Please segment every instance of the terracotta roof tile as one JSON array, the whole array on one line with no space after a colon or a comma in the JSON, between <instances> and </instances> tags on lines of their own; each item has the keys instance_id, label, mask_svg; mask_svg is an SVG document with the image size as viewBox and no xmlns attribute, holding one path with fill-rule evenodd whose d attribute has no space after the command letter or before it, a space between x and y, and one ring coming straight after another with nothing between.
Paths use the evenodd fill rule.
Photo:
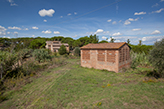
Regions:
<instances>
[{"instance_id":1,"label":"terracotta roof tile","mask_svg":"<svg viewBox=\"0 0 164 109\"><path fill-rule=\"evenodd\" d=\"M125 42L119 42L117 43L105 43L93 44L89 44L82 47L80 48L83 49L118 49L125 44L127 43Z\"/></svg>"}]
</instances>

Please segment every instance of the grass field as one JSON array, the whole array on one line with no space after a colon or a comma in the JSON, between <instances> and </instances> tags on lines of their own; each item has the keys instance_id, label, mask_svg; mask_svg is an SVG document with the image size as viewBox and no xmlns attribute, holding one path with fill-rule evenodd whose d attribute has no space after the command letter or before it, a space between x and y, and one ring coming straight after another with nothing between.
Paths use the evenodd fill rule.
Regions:
<instances>
[{"instance_id":1,"label":"grass field","mask_svg":"<svg viewBox=\"0 0 164 109\"><path fill-rule=\"evenodd\" d=\"M62 66L47 70L38 78L32 77L33 81L32 83L28 84L21 88L16 90L8 91L4 94L9 98L0 104L0 108L5 109L10 108L14 109L15 108L20 108L20 109L24 108L31 109L35 108L60 109L91 109L106 109L119 108L117 109L127 108L131 109L134 108L141 108L146 109L144 108L160 109L164 108L164 79L159 79L157 80L151 77L147 77L142 74L138 74L137 71L143 72L151 69L145 68L139 68L134 71L130 71L130 70L125 73L117 73L111 72L104 70L98 70L94 69L84 68L80 66L80 59L67 59L67 64Z\"/></svg>"}]
</instances>

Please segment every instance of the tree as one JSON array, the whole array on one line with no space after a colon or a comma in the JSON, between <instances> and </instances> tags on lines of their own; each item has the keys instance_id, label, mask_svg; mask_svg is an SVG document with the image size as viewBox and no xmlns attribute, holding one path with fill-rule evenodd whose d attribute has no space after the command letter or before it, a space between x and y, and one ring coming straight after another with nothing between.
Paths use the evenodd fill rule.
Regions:
<instances>
[{"instance_id":1,"label":"tree","mask_svg":"<svg viewBox=\"0 0 164 109\"><path fill-rule=\"evenodd\" d=\"M61 42L64 43L68 43L69 45L69 49L72 50L73 50L73 45L74 39L73 39L70 37L66 37L62 39Z\"/></svg>"},{"instance_id":2,"label":"tree","mask_svg":"<svg viewBox=\"0 0 164 109\"><path fill-rule=\"evenodd\" d=\"M141 46L142 44L142 40L139 40L139 44L137 45Z\"/></svg>"},{"instance_id":3,"label":"tree","mask_svg":"<svg viewBox=\"0 0 164 109\"><path fill-rule=\"evenodd\" d=\"M58 51L60 55L63 55L67 53L66 47L63 45L62 44Z\"/></svg>"},{"instance_id":4,"label":"tree","mask_svg":"<svg viewBox=\"0 0 164 109\"><path fill-rule=\"evenodd\" d=\"M150 62L158 72L159 73L160 73L163 78L164 76L164 37L161 41L155 42L153 49L150 51L150 55L149 60Z\"/></svg>"},{"instance_id":5,"label":"tree","mask_svg":"<svg viewBox=\"0 0 164 109\"><path fill-rule=\"evenodd\" d=\"M117 40L111 37L109 38L111 39L110 43L114 43L114 41Z\"/></svg>"},{"instance_id":6,"label":"tree","mask_svg":"<svg viewBox=\"0 0 164 109\"><path fill-rule=\"evenodd\" d=\"M97 35L96 37L96 34L88 36L90 37L91 44L92 43L98 43L99 39Z\"/></svg>"},{"instance_id":7,"label":"tree","mask_svg":"<svg viewBox=\"0 0 164 109\"><path fill-rule=\"evenodd\" d=\"M35 51L34 49L33 55L35 58L39 63L43 61L44 62L47 60L51 60L51 57L49 53L48 54L48 50L44 49L36 49Z\"/></svg>"},{"instance_id":8,"label":"tree","mask_svg":"<svg viewBox=\"0 0 164 109\"><path fill-rule=\"evenodd\" d=\"M33 39L35 40L31 41L29 48L34 49L45 48L46 42L44 39Z\"/></svg>"},{"instance_id":9,"label":"tree","mask_svg":"<svg viewBox=\"0 0 164 109\"><path fill-rule=\"evenodd\" d=\"M108 43L108 41L104 40L103 40L98 43Z\"/></svg>"},{"instance_id":10,"label":"tree","mask_svg":"<svg viewBox=\"0 0 164 109\"><path fill-rule=\"evenodd\" d=\"M127 38L127 43L130 44L130 40L128 39Z\"/></svg>"},{"instance_id":11,"label":"tree","mask_svg":"<svg viewBox=\"0 0 164 109\"><path fill-rule=\"evenodd\" d=\"M76 56L80 56L80 47L75 47L74 52L75 57Z\"/></svg>"}]
</instances>

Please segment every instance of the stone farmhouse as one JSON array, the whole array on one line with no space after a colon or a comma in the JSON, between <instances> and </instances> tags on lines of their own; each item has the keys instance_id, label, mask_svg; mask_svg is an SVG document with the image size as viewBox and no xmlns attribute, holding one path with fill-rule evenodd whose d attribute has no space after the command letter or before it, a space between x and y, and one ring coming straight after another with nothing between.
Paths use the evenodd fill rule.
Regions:
<instances>
[{"instance_id":1,"label":"stone farmhouse","mask_svg":"<svg viewBox=\"0 0 164 109\"><path fill-rule=\"evenodd\" d=\"M84 67L99 69L105 69L109 71L113 71L117 73L120 72L123 67L130 67L131 60L130 57L130 46L125 42L121 42L117 43L107 43L93 44L89 44L85 46L81 47L81 66Z\"/></svg>"},{"instance_id":2,"label":"stone farmhouse","mask_svg":"<svg viewBox=\"0 0 164 109\"><path fill-rule=\"evenodd\" d=\"M58 52L58 50L62 44L63 45L65 46L67 51L69 52L69 44L65 43L61 43L61 41L46 41L46 49L48 49L52 51L53 52Z\"/></svg>"}]
</instances>

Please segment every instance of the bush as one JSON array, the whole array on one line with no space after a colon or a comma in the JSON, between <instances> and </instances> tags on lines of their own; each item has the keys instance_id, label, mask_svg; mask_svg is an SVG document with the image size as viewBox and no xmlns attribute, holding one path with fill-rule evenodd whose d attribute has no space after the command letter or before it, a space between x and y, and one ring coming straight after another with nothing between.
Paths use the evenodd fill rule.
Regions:
<instances>
[{"instance_id":1,"label":"bush","mask_svg":"<svg viewBox=\"0 0 164 109\"><path fill-rule=\"evenodd\" d=\"M6 51L0 51L0 71L1 77L0 78L2 79L4 74L5 76L7 71L8 71L8 72L12 70L14 67L14 66L17 62L17 57L15 53L10 53Z\"/></svg>"},{"instance_id":2,"label":"bush","mask_svg":"<svg viewBox=\"0 0 164 109\"><path fill-rule=\"evenodd\" d=\"M134 53L132 50L131 54L131 58L132 60L131 64L131 68L135 69L137 66L146 66L150 65L148 57L144 52L140 53Z\"/></svg>"},{"instance_id":3,"label":"bush","mask_svg":"<svg viewBox=\"0 0 164 109\"><path fill-rule=\"evenodd\" d=\"M77 46L74 50L74 55L76 56L80 56L80 48L78 47Z\"/></svg>"},{"instance_id":4,"label":"bush","mask_svg":"<svg viewBox=\"0 0 164 109\"><path fill-rule=\"evenodd\" d=\"M67 53L67 51L65 46L63 45L62 44L59 50L58 50L60 55L68 54Z\"/></svg>"},{"instance_id":5,"label":"bush","mask_svg":"<svg viewBox=\"0 0 164 109\"><path fill-rule=\"evenodd\" d=\"M129 45L131 48L133 52L138 53L143 53L143 52L147 55L153 47L152 45L133 45L129 44Z\"/></svg>"},{"instance_id":6,"label":"bush","mask_svg":"<svg viewBox=\"0 0 164 109\"><path fill-rule=\"evenodd\" d=\"M150 55L149 60L150 62L156 70L160 73L163 78L164 76L164 37L161 41L155 42L153 49L150 51Z\"/></svg>"},{"instance_id":7,"label":"bush","mask_svg":"<svg viewBox=\"0 0 164 109\"><path fill-rule=\"evenodd\" d=\"M46 49L36 49L35 51L34 49L33 55L35 58L39 63L43 61L44 62L47 60L51 60L51 56L50 55Z\"/></svg>"}]
</instances>

